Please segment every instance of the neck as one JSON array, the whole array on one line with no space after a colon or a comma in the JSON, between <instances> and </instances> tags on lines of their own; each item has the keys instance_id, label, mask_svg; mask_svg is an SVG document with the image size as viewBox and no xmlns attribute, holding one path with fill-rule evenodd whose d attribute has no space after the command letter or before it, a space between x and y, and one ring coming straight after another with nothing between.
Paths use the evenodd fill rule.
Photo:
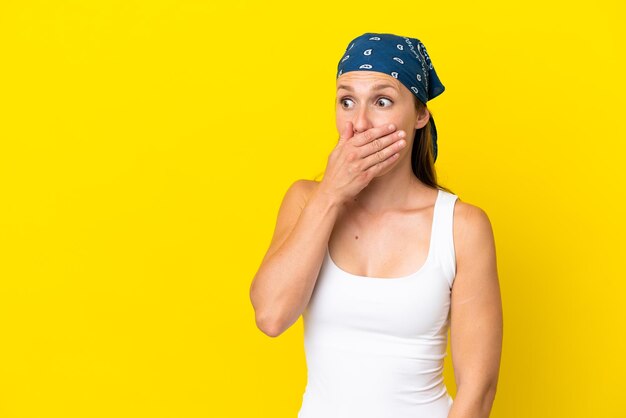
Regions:
<instances>
[{"instance_id":1,"label":"neck","mask_svg":"<svg viewBox=\"0 0 626 418\"><path fill-rule=\"evenodd\" d=\"M371 214L383 214L387 212L406 210L413 207L421 205L430 198L433 188L423 183L416 177L411 168L410 153L406 153L404 159L397 162L393 169L381 176L373 178L370 182L359 194L355 196L353 203Z\"/></svg>"}]
</instances>

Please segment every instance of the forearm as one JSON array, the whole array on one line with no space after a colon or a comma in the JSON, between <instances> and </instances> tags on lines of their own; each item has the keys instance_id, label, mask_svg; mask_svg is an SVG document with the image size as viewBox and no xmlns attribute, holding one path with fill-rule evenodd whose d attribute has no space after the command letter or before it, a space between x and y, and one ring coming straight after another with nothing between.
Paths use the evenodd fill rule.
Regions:
<instances>
[{"instance_id":1,"label":"forearm","mask_svg":"<svg viewBox=\"0 0 626 418\"><path fill-rule=\"evenodd\" d=\"M468 384L464 386L459 386L458 390L447 418L489 418L495 397L496 391L496 384Z\"/></svg>"},{"instance_id":2,"label":"forearm","mask_svg":"<svg viewBox=\"0 0 626 418\"><path fill-rule=\"evenodd\" d=\"M326 194L316 191L309 199L292 231L281 246L267 259L256 274L251 295L257 316L265 331L272 336L277 336L294 323L304 310L308 303L316 282L329 238L342 205Z\"/></svg>"}]
</instances>

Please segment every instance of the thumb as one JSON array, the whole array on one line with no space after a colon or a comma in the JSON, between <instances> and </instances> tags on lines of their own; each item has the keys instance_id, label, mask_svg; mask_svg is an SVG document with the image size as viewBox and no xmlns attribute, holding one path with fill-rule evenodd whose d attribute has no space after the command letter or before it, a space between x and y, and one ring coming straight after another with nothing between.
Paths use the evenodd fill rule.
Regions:
<instances>
[{"instance_id":1,"label":"thumb","mask_svg":"<svg viewBox=\"0 0 626 418\"><path fill-rule=\"evenodd\" d=\"M339 141L345 140L343 141L345 141L352 137L353 135L353 127L352 122L348 121L344 124L344 126L341 132L340 131L340 136Z\"/></svg>"}]
</instances>

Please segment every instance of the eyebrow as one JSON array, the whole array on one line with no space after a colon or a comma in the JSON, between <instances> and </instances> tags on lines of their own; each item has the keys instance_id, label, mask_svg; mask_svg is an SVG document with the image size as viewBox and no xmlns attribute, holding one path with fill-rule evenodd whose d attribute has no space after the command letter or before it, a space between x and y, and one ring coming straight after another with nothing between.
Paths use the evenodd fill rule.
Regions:
<instances>
[{"instance_id":1,"label":"eyebrow","mask_svg":"<svg viewBox=\"0 0 626 418\"><path fill-rule=\"evenodd\" d=\"M384 84L377 84L373 86L371 90L374 91L381 90L387 88L391 88L395 90L397 90L395 86L390 84L382 83ZM342 84L340 85L339 85L337 90L344 89L349 91L354 92L354 90L351 86Z\"/></svg>"}]
</instances>

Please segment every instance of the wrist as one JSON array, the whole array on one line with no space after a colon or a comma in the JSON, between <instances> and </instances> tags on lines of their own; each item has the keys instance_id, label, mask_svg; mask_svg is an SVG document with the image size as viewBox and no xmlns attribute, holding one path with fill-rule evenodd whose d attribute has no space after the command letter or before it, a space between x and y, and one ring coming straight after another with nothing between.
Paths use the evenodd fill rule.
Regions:
<instances>
[{"instance_id":1,"label":"wrist","mask_svg":"<svg viewBox=\"0 0 626 418\"><path fill-rule=\"evenodd\" d=\"M309 199L309 203L311 203L316 206L320 208L321 211L325 213L338 213L343 206L343 201L335 194L326 190L320 184L318 186Z\"/></svg>"}]
</instances>

